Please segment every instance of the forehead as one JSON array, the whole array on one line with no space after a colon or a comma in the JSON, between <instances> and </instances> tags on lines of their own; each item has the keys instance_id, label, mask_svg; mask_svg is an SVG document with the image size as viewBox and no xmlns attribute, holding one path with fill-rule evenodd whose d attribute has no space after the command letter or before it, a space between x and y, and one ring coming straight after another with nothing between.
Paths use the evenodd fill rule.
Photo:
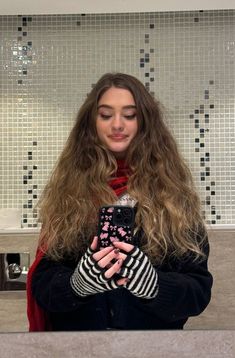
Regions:
<instances>
[{"instance_id":1,"label":"forehead","mask_svg":"<svg viewBox=\"0 0 235 358\"><path fill-rule=\"evenodd\" d=\"M135 105L135 102L132 94L129 90L120 88L112 87L103 93L103 94L100 98L98 104L98 105L105 104L112 106L116 106L116 105L120 106Z\"/></svg>"}]
</instances>

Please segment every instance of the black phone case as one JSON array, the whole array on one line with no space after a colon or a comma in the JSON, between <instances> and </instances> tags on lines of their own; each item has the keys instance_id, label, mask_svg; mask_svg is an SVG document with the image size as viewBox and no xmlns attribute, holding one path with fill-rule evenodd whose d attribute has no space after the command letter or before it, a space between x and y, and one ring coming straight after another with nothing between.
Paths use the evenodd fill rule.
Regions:
<instances>
[{"instance_id":1,"label":"black phone case","mask_svg":"<svg viewBox=\"0 0 235 358\"><path fill-rule=\"evenodd\" d=\"M112 246L113 241L123 241L131 244L135 244L135 240L133 236L134 225L135 221L135 209L130 206L124 206L114 205L112 206L104 206L100 208L99 213L98 235L99 241L99 247L103 248L108 246Z\"/></svg>"}]
</instances>

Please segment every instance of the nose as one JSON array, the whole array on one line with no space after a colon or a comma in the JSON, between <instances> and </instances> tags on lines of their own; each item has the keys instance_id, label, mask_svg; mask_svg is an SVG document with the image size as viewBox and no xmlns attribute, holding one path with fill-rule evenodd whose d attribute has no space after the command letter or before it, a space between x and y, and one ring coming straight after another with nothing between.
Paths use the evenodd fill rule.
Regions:
<instances>
[{"instance_id":1,"label":"nose","mask_svg":"<svg viewBox=\"0 0 235 358\"><path fill-rule=\"evenodd\" d=\"M115 130L122 131L124 128L124 123L122 119L120 114L115 114L113 117L111 125L113 130Z\"/></svg>"}]
</instances>

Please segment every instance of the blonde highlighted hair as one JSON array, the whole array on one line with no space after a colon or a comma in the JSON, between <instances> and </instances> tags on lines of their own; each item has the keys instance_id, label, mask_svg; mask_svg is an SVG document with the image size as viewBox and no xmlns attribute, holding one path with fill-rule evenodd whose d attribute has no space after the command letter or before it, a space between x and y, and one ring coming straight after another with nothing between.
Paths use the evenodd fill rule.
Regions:
<instances>
[{"instance_id":1,"label":"blonde highlighted hair","mask_svg":"<svg viewBox=\"0 0 235 358\"><path fill-rule=\"evenodd\" d=\"M65 255L72 256L77 256L83 252L96 232L97 213L100 206L114 203L117 198L107 182L116 171L117 165L114 155L99 141L96 130L96 119L98 102L105 91L112 87L127 89L132 93L136 106L138 125L138 130L128 149L126 160L131 172L128 182L128 194L139 202L136 217L137 228L142 228L144 234L140 245L154 263L160 263L169 255L179 258L185 255L193 254L196 259L204 256L202 248L206 234L204 222L201 215L200 200L195 189L191 173L180 154L175 141L165 122L161 105L146 89L140 81L132 76L120 73L107 73L101 77L88 96L78 113L76 121L38 204L40 208L40 219L43 228L39 246L46 248L47 254L55 260L61 260Z\"/></svg>"}]
</instances>

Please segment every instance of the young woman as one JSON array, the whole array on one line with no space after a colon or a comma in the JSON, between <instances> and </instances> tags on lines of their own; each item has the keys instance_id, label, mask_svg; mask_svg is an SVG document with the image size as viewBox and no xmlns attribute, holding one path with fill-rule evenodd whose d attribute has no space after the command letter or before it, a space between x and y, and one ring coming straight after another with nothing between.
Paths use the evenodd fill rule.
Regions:
<instances>
[{"instance_id":1,"label":"young woman","mask_svg":"<svg viewBox=\"0 0 235 358\"><path fill-rule=\"evenodd\" d=\"M39 204L42 227L36 259L30 270L28 277L28 316L31 330L56 330L157 329L182 329L189 316L199 315L207 306L211 298L212 277L208 270L207 263L209 248L205 226L200 213L200 200L194 188L190 172L180 155L175 141L164 122L160 104L152 97L139 80L127 74L113 73L103 75L94 87L79 111L76 122L50 179L46 186ZM99 247L97 233L97 224L99 208L104 205L125 203L135 207L135 236L139 245L116 241L104 249Z\"/></svg>"}]
</instances>

